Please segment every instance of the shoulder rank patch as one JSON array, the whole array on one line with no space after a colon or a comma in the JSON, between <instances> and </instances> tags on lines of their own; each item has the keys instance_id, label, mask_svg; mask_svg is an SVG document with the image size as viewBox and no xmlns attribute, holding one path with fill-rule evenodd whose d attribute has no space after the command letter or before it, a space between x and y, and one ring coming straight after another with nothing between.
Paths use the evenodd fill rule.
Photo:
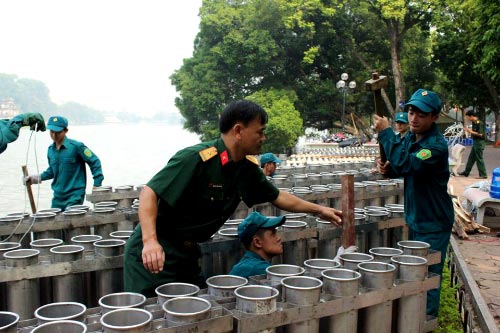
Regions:
<instances>
[{"instance_id":1,"label":"shoulder rank patch","mask_svg":"<svg viewBox=\"0 0 500 333\"><path fill-rule=\"evenodd\" d=\"M93 155L90 149L86 148L84 151L84 155L88 157L91 157Z\"/></svg>"},{"instance_id":2,"label":"shoulder rank patch","mask_svg":"<svg viewBox=\"0 0 500 333\"><path fill-rule=\"evenodd\" d=\"M216 147L209 147L199 152L199 154L203 162L205 162L217 155L218 151L217 151Z\"/></svg>"},{"instance_id":3,"label":"shoulder rank patch","mask_svg":"<svg viewBox=\"0 0 500 333\"><path fill-rule=\"evenodd\" d=\"M246 155L246 159L253 163L257 165L259 165L259 163L256 157L251 155Z\"/></svg>"},{"instance_id":4,"label":"shoulder rank patch","mask_svg":"<svg viewBox=\"0 0 500 333\"><path fill-rule=\"evenodd\" d=\"M431 157L432 155L431 151L428 149L421 149L416 155L416 157L422 160L425 160Z\"/></svg>"}]
</instances>

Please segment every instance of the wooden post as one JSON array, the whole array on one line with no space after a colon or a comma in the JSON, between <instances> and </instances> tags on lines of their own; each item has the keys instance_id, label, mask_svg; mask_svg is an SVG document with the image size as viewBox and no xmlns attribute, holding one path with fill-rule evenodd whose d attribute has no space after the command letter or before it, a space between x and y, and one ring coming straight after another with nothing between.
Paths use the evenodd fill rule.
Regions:
<instances>
[{"instance_id":1,"label":"wooden post","mask_svg":"<svg viewBox=\"0 0 500 333\"><path fill-rule=\"evenodd\" d=\"M36 207L35 203L31 186L32 185L31 181L27 181L29 182L26 182L26 187L30 203L33 215L35 212L36 214ZM26 177L30 174L28 174L27 166L23 165L25 166L22 166L22 170L24 177Z\"/></svg>"},{"instance_id":2,"label":"wooden post","mask_svg":"<svg viewBox=\"0 0 500 333\"><path fill-rule=\"evenodd\" d=\"M342 193L341 205L342 211L342 236L341 243L345 250L350 246L355 244L356 237L355 233L354 210L354 175L341 175Z\"/></svg>"}]
</instances>

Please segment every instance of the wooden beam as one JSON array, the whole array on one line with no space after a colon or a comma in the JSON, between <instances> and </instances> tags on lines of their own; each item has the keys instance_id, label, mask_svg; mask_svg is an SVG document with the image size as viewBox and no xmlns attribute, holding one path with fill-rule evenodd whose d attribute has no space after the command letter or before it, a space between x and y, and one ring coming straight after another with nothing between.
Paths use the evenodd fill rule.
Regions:
<instances>
[{"instance_id":1,"label":"wooden beam","mask_svg":"<svg viewBox=\"0 0 500 333\"><path fill-rule=\"evenodd\" d=\"M32 190L31 185L32 185L31 181L27 181L29 182L26 182L26 188L28 195L31 207L31 208L33 215L37 211L36 207ZM26 177L29 175L27 168L27 166L23 165L22 167L22 171L25 178Z\"/></svg>"},{"instance_id":2,"label":"wooden beam","mask_svg":"<svg viewBox=\"0 0 500 333\"><path fill-rule=\"evenodd\" d=\"M342 211L342 245L346 250L350 245L355 245L356 235L355 231L354 212L354 175L341 175L342 193L341 205Z\"/></svg>"}]
</instances>

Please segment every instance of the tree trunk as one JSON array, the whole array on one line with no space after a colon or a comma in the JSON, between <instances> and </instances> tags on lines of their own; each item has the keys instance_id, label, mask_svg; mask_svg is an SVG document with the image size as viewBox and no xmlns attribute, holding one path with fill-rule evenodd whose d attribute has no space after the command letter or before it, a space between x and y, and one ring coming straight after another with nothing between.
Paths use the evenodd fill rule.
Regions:
<instances>
[{"instance_id":1,"label":"tree trunk","mask_svg":"<svg viewBox=\"0 0 500 333\"><path fill-rule=\"evenodd\" d=\"M388 28L388 32L390 41L391 57L391 61L394 80L395 92L395 98L396 98L394 110L398 110L399 103L400 101L405 102L405 85L401 68L400 59L400 53L401 47L400 38L403 38L399 32L399 23L395 20L390 20L386 22ZM394 116L394 111L392 111L392 115Z\"/></svg>"},{"instance_id":2,"label":"tree trunk","mask_svg":"<svg viewBox=\"0 0 500 333\"><path fill-rule=\"evenodd\" d=\"M492 111L493 111L495 118L495 136L494 140L495 142L500 139L500 96L495 86L488 77L484 76L482 76L482 78L494 103L495 106Z\"/></svg>"}]
</instances>

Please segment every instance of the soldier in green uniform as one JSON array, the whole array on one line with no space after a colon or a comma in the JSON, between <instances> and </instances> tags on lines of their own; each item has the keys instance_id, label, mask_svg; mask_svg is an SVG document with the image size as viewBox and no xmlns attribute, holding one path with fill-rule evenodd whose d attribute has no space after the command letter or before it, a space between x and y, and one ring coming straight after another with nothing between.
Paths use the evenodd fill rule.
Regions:
<instances>
[{"instance_id":1,"label":"soldier in green uniform","mask_svg":"<svg viewBox=\"0 0 500 333\"><path fill-rule=\"evenodd\" d=\"M402 140L390 129L387 118L375 116L375 128L379 133L379 140L385 151L387 158L387 162L383 163L379 161L378 165L380 173L392 177L404 176L404 192L405 220L409 228L409 239L426 242L430 244L431 249L441 252L441 263L429 267L429 271L441 276L454 220L454 211L452 201L447 191L447 184L449 179L448 150L447 144L443 136L439 131L435 122L438 119L442 103L437 94L429 90L419 89L412 95L410 100L405 104L405 108L408 112L410 131ZM427 315L437 316L439 307L440 288L428 291L427 306Z\"/></svg>"},{"instance_id":2,"label":"soldier in green uniform","mask_svg":"<svg viewBox=\"0 0 500 333\"><path fill-rule=\"evenodd\" d=\"M0 153L6 150L8 144L14 141L18 138L21 127L26 126L30 126L30 130L42 131L46 130L45 122L43 116L39 113L24 113L16 116L11 119L0 119Z\"/></svg>"},{"instance_id":3,"label":"soldier in green uniform","mask_svg":"<svg viewBox=\"0 0 500 333\"><path fill-rule=\"evenodd\" d=\"M104 178L99 158L87 147L82 143L71 139L66 136L68 129L68 120L61 116L51 116L48 121L47 127L50 131L50 135L54 143L49 146L47 155L49 165L47 169L39 175L30 175L25 178L25 182L31 181L34 185L46 180L53 179L51 186L54 193L51 206L53 208L59 208L63 210L72 205L79 205L83 203L85 195L86 183L86 168L85 164L88 164L92 173L94 181L94 187L100 187Z\"/></svg>"},{"instance_id":4,"label":"soldier in green uniform","mask_svg":"<svg viewBox=\"0 0 500 333\"><path fill-rule=\"evenodd\" d=\"M473 167L474 163L476 163L479 174L478 179L487 179L487 174L485 164L483 157L483 152L485 148L485 127L483 122L481 122L473 110L469 110L465 113L472 125L472 129L465 127L463 128L466 132L470 133L473 139L473 145L470 153L468 159L465 170L459 173L460 176L468 177Z\"/></svg>"},{"instance_id":5,"label":"soldier in green uniform","mask_svg":"<svg viewBox=\"0 0 500 333\"><path fill-rule=\"evenodd\" d=\"M218 139L182 149L171 158L165 167L150 180L140 193L138 214L140 222L127 242L124 257L124 286L126 291L137 292L150 297L155 295L154 291L156 287L169 282L183 282L197 284L203 286L204 282L198 262L200 255L199 242L207 241L233 213L242 200L250 207L258 203L271 202L280 209L292 212L303 212L313 214L332 223L340 223L341 212L332 208L320 206L279 190L268 180L259 167L259 163L253 155L257 155L265 139L265 132L268 116L264 109L251 101L242 100L230 103L220 115L219 128L221 135Z\"/></svg>"}]
</instances>

